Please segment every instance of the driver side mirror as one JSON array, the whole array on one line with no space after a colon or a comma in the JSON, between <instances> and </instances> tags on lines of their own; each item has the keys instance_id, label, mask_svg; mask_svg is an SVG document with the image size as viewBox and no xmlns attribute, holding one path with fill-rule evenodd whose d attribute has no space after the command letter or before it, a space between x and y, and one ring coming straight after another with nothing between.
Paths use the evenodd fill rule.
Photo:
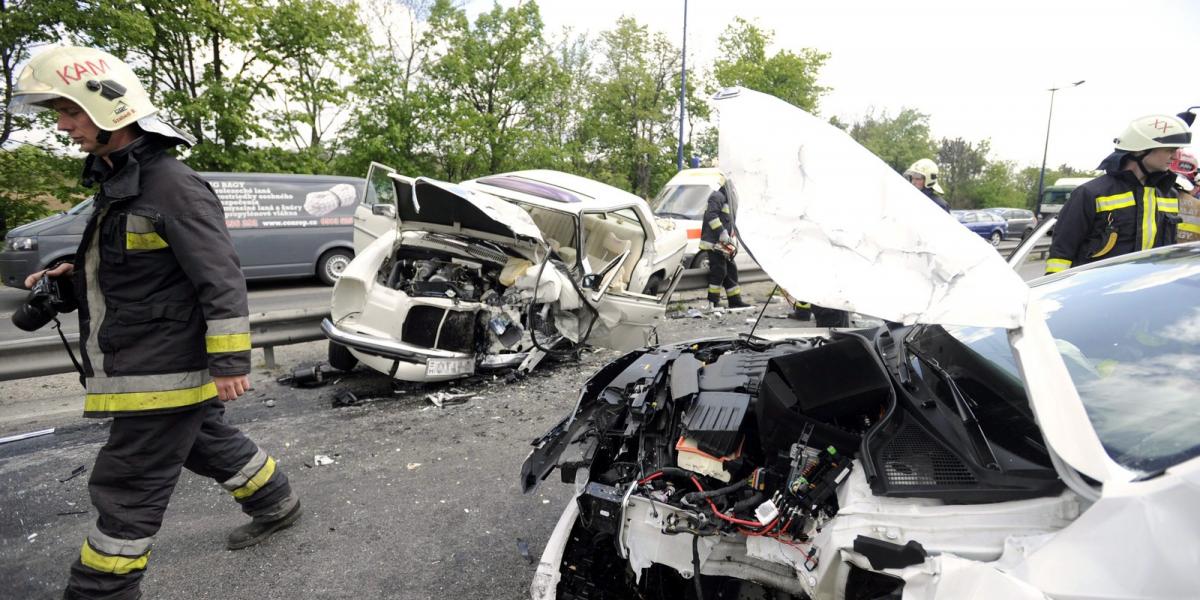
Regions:
<instances>
[{"instance_id":1,"label":"driver side mirror","mask_svg":"<svg viewBox=\"0 0 1200 600\"><path fill-rule=\"evenodd\" d=\"M395 218L397 213L395 205L389 204L376 204L372 206L372 214L380 216L384 216L390 218Z\"/></svg>"},{"instance_id":2,"label":"driver side mirror","mask_svg":"<svg viewBox=\"0 0 1200 600\"><path fill-rule=\"evenodd\" d=\"M600 287L602 282L603 276L602 274L587 274L582 278L581 287L593 291L597 291Z\"/></svg>"}]
</instances>

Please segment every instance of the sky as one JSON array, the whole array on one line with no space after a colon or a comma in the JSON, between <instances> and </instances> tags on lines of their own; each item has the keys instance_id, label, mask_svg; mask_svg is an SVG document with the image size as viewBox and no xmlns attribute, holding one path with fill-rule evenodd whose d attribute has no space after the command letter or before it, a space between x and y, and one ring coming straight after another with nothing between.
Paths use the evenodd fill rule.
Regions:
<instances>
[{"instance_id":1,"label":"sky","mask_svg":"<svg viewBox=\"0 0 1200 600\"><path fill-rule=\"evenodd\" d=\"M992 159L1014 160L1021 166L1041 164L1052 87L1066 86L1055 95L1047 164L1092 168L1111 150L1113 140L1131 120L1146 114L1175 114L1200 103L1200 2L1185 0L1109 0L905 1L857 0L850 2L803 0L688 0L688 67L710 65L716 56L719 35L739 16L775 33L774 44L767 52L810 47L832 54L818 80L833 90L820 100L820 115L853 122L872 109L896 114L902 107L913 107L929 115L933 136L991 140ZM548 37L565 27L595 35L613 26L625 14L666 35L678 46L682 40L683 0L541 0L539 4ZM466 7L471 16L491 8L492 0L471 0ZM514 5L520 0L499 0L504 7Z\"/></svg>"}]
</instances>

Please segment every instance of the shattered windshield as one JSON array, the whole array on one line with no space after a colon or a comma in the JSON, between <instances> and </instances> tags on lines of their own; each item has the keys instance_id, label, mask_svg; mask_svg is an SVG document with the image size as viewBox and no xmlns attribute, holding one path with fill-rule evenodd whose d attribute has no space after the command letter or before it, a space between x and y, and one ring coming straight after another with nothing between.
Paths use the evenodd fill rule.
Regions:
<instances>
[{"instance_id":1,"label":"shattered windshield","mask_svg":"<svg viewBox=\"0 0 1200 600\"><path fill-rule=\"evenodd\" d=\"M1132 470L1150 475L1200 454L1200 245L1193 244L1137 257L1102 268L1067 272L1064 277L1052 278L1034 287L1060 352L1101 442L1115 461ZM1015 379L1019 374L1004 329L948 327L944 330L975 354ZM942 328L929 328L921 336L936 336Z\"/></svg>"},{"instance_id":2,"label":"shattered windshield","mask_svg":"<svg viewBox=\"0 0 1200 600\"><path fill-rule=\"evenodd\" d=\"M713 189L705 185L675 185L666 187L650 203L652 209L655 214L662 217L671 217L701 220L707 206L707 200Z\"/></svg>"}]
</instances>

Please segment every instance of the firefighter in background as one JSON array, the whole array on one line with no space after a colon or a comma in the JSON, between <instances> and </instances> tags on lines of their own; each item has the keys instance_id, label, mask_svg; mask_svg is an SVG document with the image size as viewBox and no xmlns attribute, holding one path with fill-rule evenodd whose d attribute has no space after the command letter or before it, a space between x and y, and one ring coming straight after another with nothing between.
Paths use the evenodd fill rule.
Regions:
<instances>
[{"instance_id":1,"label":"firefighter in background","mask_svg":"<svg viewBox=\"0 0 1200 600\"><path fill-rule=\"evenodd\" d=\"M1115 141L1115 150L1098 166L1105 174L1075 188L1059 213L1046 266L1047 275L1102 259L1175 243L1177 226L1180 222L1178 201L1174 185L1176 174L1168 170L1175 151L1191 144L1191 132L1185 121L1177 116L1149 115L1133 120Z\"/></svg>"},{"instance_id":2,"label":"firefighter in background","mask_svg":"<svg viewBox=\"0 0 1200 600\"><path fill-rule=\"evenodd\" d=\"M730 203L722 188L710 192L703 220L701 238L699 245L699 251L708 253L707 301L711 309L719 308L722 288L723 289L730 309L751 308L742 298L738 278L738 273L734 258L737 250L732 237L735 231L734 218Z\"/></svg>"},{"instance_id":3,"label":"firefighter in background","mask_svg":"<svg viewBox=\"0 0 1200 600\"><path fill-rule=\"evenodd\" d=\"M1191 242L1200 241L1200 181L1197 177L1198 168L1195 154L1185 149L1179 149L1175 154L1168 169L1176 174L1176 183L1179 205L1179 216L1181 220L1177 229L1177 242Z\"/></svg>"},{"instance_id":4,"label":"firefighter in background","mask_svg":"<svg viewBox=\"0 0 1200 600\"><path fill-rule=\"evenodd\" d=\"M938 166L932 159L924 158L913 163L904 173L904 177L931 200L946 212L950 212L950 205L940 195L944 193L938 182Z\"/></svg>"},{"instance_id":5,"label":"firefighter in background","mask_svg":"<svg viewBox=\"0 0 1200 600\"><path fill-rule=\"evenodd\" d=\"M26 64L13 89L10 112L52 110L58 114L57 126L87 153L83 172L84 184L100 186L75 261L29 276L27 287L44 277L72 277L80 312L81 373L86 388L84 417L112 417L107 443L100 449L87 486L98 516L72 566L64 598L132 600L141 597L140 584L155 536L183 467L219 482L252 520L229 534L226 547L234 550L259 543L300 518L300 504L277 462L225 419L223 406L248 390L251 348L245 280L225 224L223 210L211 188L194 171L167 153L180 144L191 145L191 138L158 118L157 110L131 68L112 55L92 48L56 47L37 54Z\"/></svg>"}]
</instances>

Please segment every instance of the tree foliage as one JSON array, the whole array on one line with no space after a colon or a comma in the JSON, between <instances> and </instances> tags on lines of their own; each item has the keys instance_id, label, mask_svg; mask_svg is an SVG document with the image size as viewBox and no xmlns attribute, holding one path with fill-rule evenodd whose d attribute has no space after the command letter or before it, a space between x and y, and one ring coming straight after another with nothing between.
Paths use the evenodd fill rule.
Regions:
<instances>
[{"instance_id":1,"label":"tree foliage","mask_svg":"<svg viewBox=\"0 0 1200 600\"><path fill-rule=\"evenodd\" d=\"M830 89L818 84L818 75L830 55L811 48L803 48L796 52L784 49L768 56L767 49L773 41L773 33L739 17L719 38L719 59L714 62L713 76L720 87L740 86L772 95L810 112L817 112L820 97Z\"/></svg>"},{"instance_id":2,"label":"tree foliage","mask_svg":"<svg viewBox=\"0 0 1200 600\"><path fill-rule=\"evenodd\" d=\"M872 152L898 172L902 172L918 159L935 157L937 147L930 136L929 116L915 109L905 107L893 118L884 110L877 114L873 109L850 127L850 134L852 138Z\"/></svg>"}]
</instances>

